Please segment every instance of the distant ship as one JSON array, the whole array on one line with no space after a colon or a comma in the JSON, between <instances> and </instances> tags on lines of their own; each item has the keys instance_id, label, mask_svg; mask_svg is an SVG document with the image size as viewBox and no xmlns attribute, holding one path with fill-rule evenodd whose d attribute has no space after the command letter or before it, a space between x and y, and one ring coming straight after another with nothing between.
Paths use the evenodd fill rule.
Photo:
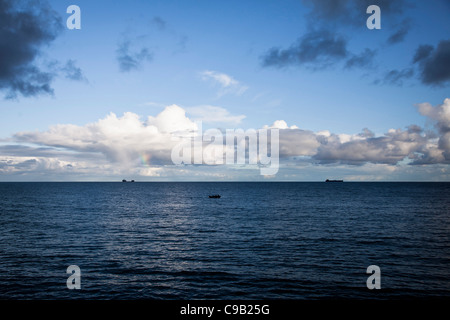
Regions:
<instances>
[{"instance_id":1,"label":"distant ship","mask_svg":"<svg viewBox=\"0 0 450 320\"><path fill-rule=\"evenodd\" d=\"M209 195L209 198L220 198L221 196L217 194L218 195Z\"/></svg>"},{"instance_id":2,"label":"distant ship","mask_svg":"<svg viewBox=\"0 0 450 320\"><path fill-rule=\"evenodd\" d=\"M122 182L129 182L125 179L123 179ZM135 180L130 180L132 181L128 181L131 182L135 182Z\"/></svg>"},{"instance_id":3,"label":"distant ship","mask_svg":"<svg viewBox=\"0 0 450 320\"><path fill-rule=\"evenodd\" d=\"M325 182L343 182L343 180L334 180L326 179Z\"/></svg>"}]
</instances>

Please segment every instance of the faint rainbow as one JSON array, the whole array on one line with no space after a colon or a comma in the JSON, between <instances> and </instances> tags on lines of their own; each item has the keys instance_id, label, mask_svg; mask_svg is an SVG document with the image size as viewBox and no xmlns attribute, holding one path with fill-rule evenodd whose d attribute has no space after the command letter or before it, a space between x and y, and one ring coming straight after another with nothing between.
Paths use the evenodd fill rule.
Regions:
<instances>
[{"instance_id":1,"label":"faint rainbow","mask_svg":"<svg viewBox=\"0 0 450 320\"><path fill-rule=\"evenodd\" d=\"M140 156L141 163L146 166L150 166L151 154L145 153L141 153Z\"/></svg>"}]
</instances>

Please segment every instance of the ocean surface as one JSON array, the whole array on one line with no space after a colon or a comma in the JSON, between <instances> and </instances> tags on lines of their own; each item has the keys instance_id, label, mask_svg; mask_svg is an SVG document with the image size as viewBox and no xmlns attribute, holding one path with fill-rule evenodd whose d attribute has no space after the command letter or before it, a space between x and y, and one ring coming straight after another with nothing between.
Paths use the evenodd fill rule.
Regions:
<instances>
[{"instance_id":1,"label":"ocean surface","mask_svg":"<svg viewBox=\"0 0 450 320\"><path fill-rule=\"evenodd\" d=\"M0 183L0 299L276 299L389 299L450 297L450 183L324 183L250 183L228 182L190 183L186 182L128 183ZM81 269L81 289L68 290L66 283L69 275L66 271L71 264ZM381 269L381 289L368 290L366 283L369 276L366 271L371 264ZM221 199L209 199L209 194L221 194Z\"/></svg>"}]
</instances>

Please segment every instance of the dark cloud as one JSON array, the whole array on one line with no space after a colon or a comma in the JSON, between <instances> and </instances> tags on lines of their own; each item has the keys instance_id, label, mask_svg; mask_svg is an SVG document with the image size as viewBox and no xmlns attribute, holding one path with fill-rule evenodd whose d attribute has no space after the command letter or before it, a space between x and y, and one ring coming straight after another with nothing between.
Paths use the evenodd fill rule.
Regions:
<instances>
[{"instance_id":1,"label":"dark cloud","mask_svg":"<svg viewBox=\"0 0 450 320\"><path fill-rule=\"evenodd\" d=\"M405 79L410 79L414 74L414 70L411 68L406 68L401 70L394 69L386 72L382 80L376 80L375 79L374 84L387 84L391 85L402 86Z\"/></svg>"},{"instance_id":2,"label":"dark cloud","mask_svg":"<svg viewBox=\"0 0 450 320\"><path fill-rule=\"evenodd\" d=\"M402 42L405 38L411 27L411 25L410 20L406 19L401 24L393 34L387 39L387 43L393 45L391 44L396 44Z\"/></svg>"},{"instance_id":3,"label":"dark cloud","mask_svg":"<svg viewBox=\"0 0 450 320\"><path fill-rule=\"evenodd\" d=\"M298 40L298 42L287 49L283 49L273 48L266 53L262 58L263 66L273 66L282 67L290 65L301 65L305 64L310 65L314 65L314 68L322 68L335 63L347 57L349 54L347 50L347 43L345 39L327 30L313 30L306 34Z\"/></svg>"},{"instance_id":4,"label":"dark cloud","mask_svg":"<svg viewBox=\"0 0 450 320\"><path fill-rule=\"evenodd\" d=\"M371 5L377 5L381 8L382 16L390 19L381 19L391 26L397 26L387 41L391 44L398 43L404 40L409 30L410 20L402 15L408 6L407 0L392 1L388 0L303 0L304 4L310 8L307 19L310 30L295 43L286 49L274 47L266 52L262 57L262 65L282 67L292 65L302 65L307 64L314 69L321 69L346 59L344 67L348 69L374 67L373 63L377 50L368 48L359 54L351 52L348 48L348 39L341 36L342 29L360 27L361 32L366 29L366 21L368 17L366 10Z\"/></svg>"},{"instance_id":5,"label":"dark cloud","mask_svg":"<svg viewBox=\"0 0 450 320\"><path fill-rule=\"evenodd\" d=\"M416 126L411 129L403 130L392 130L380 137L376 137L372 134L363 133L359 135L359 138L354 138L350 141L342 142L337 135L332 135L324 140L319 148L313 158L321 163L336 163L356 165L362 165L368 162L372 163L387 164L394 165L406 158L414 159L416 153L424 154L429 137L425 134L422 134L422 130L417 130Z\"/></svg>"},{"instance_id":6,"label":"dark cloud","mask_svg":"<svg viewBox=\"0 0 450 320\"><path fill-rule=\"evenodd\" d=\"M177 47L174 52L175 53L181 53L186 51L186 46L188 41L188 37L185 35L181 34L172 28L170 24L165 20L159 16L154 16L150 21L150 25L152 29L155 29L166 35L167 35L177 40L176 47Z\"/></svg>"},{"instance_id":7,"label":"dark cloud","mask_svg":"<svg viewBox=\"0 0 450 320\"><path fill-rule=\"evenodd\" d=\"M151 24L155 25L160 31L161 31L165 30L167 26L167 22L160 17L158 16L156 16L151 19Z\"/></svg>"},{"instance_id":8,"label":"dark cloud","mask_svg":"<svg viewBox=\"0 0 450 320\"><path fill-rule=\"evenodd\" d=\"M35 167L38 163L39 162L35 159L29 159L15 165L15 168L20 170L21 169L26 169Z\"/></svg>"},{"instance_id":9,"label":"dark cloud","mask_svg":"<svg viewBox=\"0 0 450 320\"><path fill-rule=\"evenodd\" d=\"M61 31L63 27L61 18L43 2L0 0L0 90L6 90L6 98L16 98L19 94L25 96L33 96L41 94L53 94L51 83L54 77L53 73L41 70L37 65L36 59L41 52L41 48L44 47L53 41Z\"/></svg>"},{"instance_id":10,"label":"dark cloud","mask_svg":"<svg viewBox=\"0 0 450 320\"><path fill-rule=\"evenodd\" d=\"M414 56L413 61L414 63L418 63L420 71L420 79L425 84L435 86L442 86L447 84L450 80L450 40L441 40L436 48L428 45L422 45L418 47Z\"/></svg>"},{"instance_id":11,"label":"dark cloud","mask_svg":"<svg viewBox=\"0 0 450 320\"><path fill-rule=\"evenodd\" d=\"M72 60L68 60L65 65L61 68L61 70L64 74L65 78L76 81L86 81L86 79L81 69L82 68L77 67L76 65L76 61Z\"/></svg>"},{"instance_id":12,"label":"dark cloud","mask_svg":"<svg viewBox=\"0 0 450 320\"><path fill-rule=\"evenodd\" d=\"M376 54L376 50L373 50L366 48L362 53L358 55L354 55L347 60L345 66L345 67L350 69L355 67L362 68L372 66L373 61Z\"/></svg>"},{"instance_id":13,"label":"dark cloud","mask_svg":"<svg viewBox=\"0 0 450 320\"><path fill-rule=\"evenodd\" d=\"M129 72L133 70L138 70L141 66L144 61L151 61L153 58L153 53L150 52L148 48L143 47L143 48L134 51L131 47L131 40L127 40L120 43L116 51L117 55L117 60L119 64L120 71L125 72Z\"/></svg>"},{"instance_id":14,"label":"dark cloud","mask_svg":"<svg viewBox=\"0 0 450 320\"><path fill-rule=\"evenodd\" d=\"M175 52L175 53L179 53L187 51L186 50L187 45L188 41L189 38L185 35L181 35L180 37L179 35L179 39L177 43L177 48Z\"/></svg>"},{"instance_id":15,"label":"dark cloud","mask_svg":"<svg viewBox=\"0 0 450 320\"><path fill-rule=\"evenodd\" d=\"M415 54L413 58L413 63L419 62L424 59L429 57L431 53L433 50L433 46L429 45L420 45L417 49Z\"/></svg>"}]
</instances>

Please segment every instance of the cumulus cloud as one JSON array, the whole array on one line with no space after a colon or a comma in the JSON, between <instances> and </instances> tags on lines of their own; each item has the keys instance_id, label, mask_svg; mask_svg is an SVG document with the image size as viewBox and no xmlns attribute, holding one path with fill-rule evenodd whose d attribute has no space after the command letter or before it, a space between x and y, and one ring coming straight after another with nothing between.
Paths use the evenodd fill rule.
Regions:
<instances>
[{"instance_id":1,"label":"cumulus cloud","mask_svg":"<svg viewBox=\"0 0 450 320\"><path fill-rule=\"evenodd\" d=\"M242 84L231 76L226 74L215 71L210 70L206 70L200 73L202 80L211 82L214 86L215 85L219 87L219 96L222 96L226 94L242 95L248 88L248 87Z\"/></svg>"},{"instance_id":2,"label":"cumulus cloud","mask_svg":"<svg viewBox=\"0 0 450 320\"><path fill-rule=\"evenodd\" d=\"M312 131L297 129L284 129L280 130L279 137L279 151L280 157L285 158L301 156L314 156L316 153L320 143L316 135Z\"/></svg>"},{"instance_id":3,"label":"cumulus cloud","mask_svg":"<svg viewBox=\"0 0 450 320\"><path fill-rule=\"evenodd\" d=\"M288 126L287 122L283 120L276 120L271 126L266 125L262 128L267 129L273 128L278 129L298 129L298 127L296 125Z\"/></svg>"},{"instance_id":4,"label":"cumulus cloud","mask_svg":"<svg viewBox=\"0 0 450 320\"><path fill-rule=\"evenodd\" d=\"M172 139L172 133L197 130L197 125L185 116L185 110L175 105L168 107L155 117L148 117L146 121L140 119L139 115L128 111L121 117L111 113L102 120L82 126L78 126L70 124L64 124L56 125L43 132L20 132L14 135L14 139L19 142L59 148L85 153L101 153L110 161L128 164L138 159L141 154L151 154L153 162L161 164L169 162L171 149L175 143Z\"/></svg>"},{"instance_id":5,"label":"cumulus cloud","mask_svg":"<svg viewBox=\"0 0 450 320\"><path fill-rule=\"evenodd\" d=\"M322 140L321 144L313 158L323 163L334 163L336 162L349 164L360 165L368 162L394 165L408 157L413 157L414 153L423 151L423 147L428 141L428 137L415 129L399 130L401 129L394 130L392 129L383 136L379 137L369 136L362 134L351 137L349 141L342 141L338 135L332 135Z\"/></svg>"},{"instance_id":6,"label":"cumulus cloud","mask_svg":"<svg viewBox=\"0 0 450 320\"><path fill-rule=\"evenodd\" d=\"M420 113L434 121L436 126L441 133L444 133L450 131L450 98L446 98L443 104L434 107L429 103L423 103L417 104L417 108Z\"/></svg>"},{"instance_id":7,"label":"cumulus cloud","mask_svg":"<svg viewBox=\"0 0 450 320\"><path fill-rule=\"evenodd\" d=\"M55 171L63 172L67 170L71 170L73 167L72 162L59 160L54 158L20 157L4 156L0 156L0 172L3 174L11 174L15 172L19 172L24 173L24 172Z\"/></svg>"},{"instance_id":8,"label":"cumulus cloud","mask_svg":"<svg viewBox=\"0 0 450 320\"><path fill-rule=\"evenodd\" d=\"M152 125L156 127L160 132L167 133L190 132L198 130L198 125L186 116L186 111L182 108L174 104L169 106L168 106L160 113L155 117L149 116L147 122L148 125Z\"/></svg>"},{"instance_id":9,"label":"cumulus cloud","mask_svg":"<svg viewBox=\"0 0 450 320\"><path fill-rule=\"evenodd\" d=\"M205 164L209 157L203 159L203 170L183 167L174 167L171 156L174 148L181 141L189 142L193 137L199 137L201 128L197 123L186 115L186 110L176 105L169 105L157 115L143 118L133 112L126 112L120 117L112 113L96 122L80 126L69 124L58 124L45 131L16 133L12 138L0 145L0 172L7 175L20 174L27 174L34 171L50 172L66 176L91 177L96 174L117 175L134 174L138 176L159 178L167 176L169 171L173 178L177 173L188 176L190 172L203 178L207 175L226 174L219 169L210 172ZM401 163L407 163L411 165L442 165L450 163L450 99L446 98L442 104L434 106L428 103L421 103L416 106L417 110L433 124L435 130L426 130L416 125L411 125L404 129L392 129L380 136L366 128L357 134L333 133L327 130L315 132L290 125L285 120L276 120L273 124L264 126L263 129L277 129L279 133L279 152L281 165L288 163L313 166L331 164L339 166L365 166L369 164L394 167ZM234 151L234 146L222 146L220 140L211 145L212 140L204 139L203 147L209 146L215 157L223 152ZM243 148L248 148L244 139L239 142Z\"/></svg>"},{"instance_id":10,"label":"cumulus cloud","mask_svg":"<svg viewBox=\"0 0 450 320\"><path fill-rule=\"evenodd\" d=\"M422 45L418 47L414 56L413 61L419 65L421 81L425 84L435 86L442 86L448 84L450 81L450 40L441 40L436 48L429 45Z\"/></svg>"},{"instance_id":11,"label":"cumulus cloud","mask_svg":"<svg viewBox=\"0 0 450 320\"><path fill-rule=\"evenodd\" d=\"M280 129L280 157L308 156L319 164L330 164L363 165L367 163L394 165L405 160L412 165L437 164L450 163L450 99L446 98L442 105L434 107L427 103L418 104L417 108L419 112L433 122L437 132L427 131L416 125L411 125L404 129L392 129L381 136L377 136L367 128L358 134L337 134L326 131L314 132L301 129L295 126L288 126L285 121L279 120L271 126L265 126L268 128L272 127Z\"/></svg>"},{"instance_id":12,"label":"cumulus cloud","mask_svg":"<svg viewBox=\"0 0 450 320\"><path fill-rule=\"evenodd\" d=\"M318 163L323 164L334 163L356 165L362 165L366 163L395 164L420 149L427 140L426 136L421 135L422 131L418 131L413 128L405 131L399 130L392 130L383 136L377 138L369 129L364 129L361 133L352 135L348 134L333 134L328 131L314 132L291 127L280 130L280 156L285 157L308 156Z\"/></svg>"},{"instance_id":13,"label":"cumulus cloud","mask_svg":"<svg viewBox=\"0 0 450 320\"><path fill-rule=\"evenodd\" d=\"M450 98L444 99L444 103L435 107L428 103L422 103L417 105L418 111L423 115L429 118L433 123L439 134L438 147L439 150L442 150L442 155L445 161L450 161Z\"/></svg>"},{"instance_id":14,"label":"cumulus cloud","mask_svg":"<svg viewBox=\"0 0 450 320\"><path fill-rule=\"evenodd\" d=\"M32 2L30 1L20 2L9 0L0 0L0 50L1 54L0 65L0 90L6 90L6 98L14 98L18 95L29 96L33 96L41 94L53 94L51 83L54 77L52 73L47 71L41 70L36 61L41 52L42 48L49 44L55 39L62 29L62 24L61 19L48 5L43 2Z\"/></svg>"}]
</instances>

